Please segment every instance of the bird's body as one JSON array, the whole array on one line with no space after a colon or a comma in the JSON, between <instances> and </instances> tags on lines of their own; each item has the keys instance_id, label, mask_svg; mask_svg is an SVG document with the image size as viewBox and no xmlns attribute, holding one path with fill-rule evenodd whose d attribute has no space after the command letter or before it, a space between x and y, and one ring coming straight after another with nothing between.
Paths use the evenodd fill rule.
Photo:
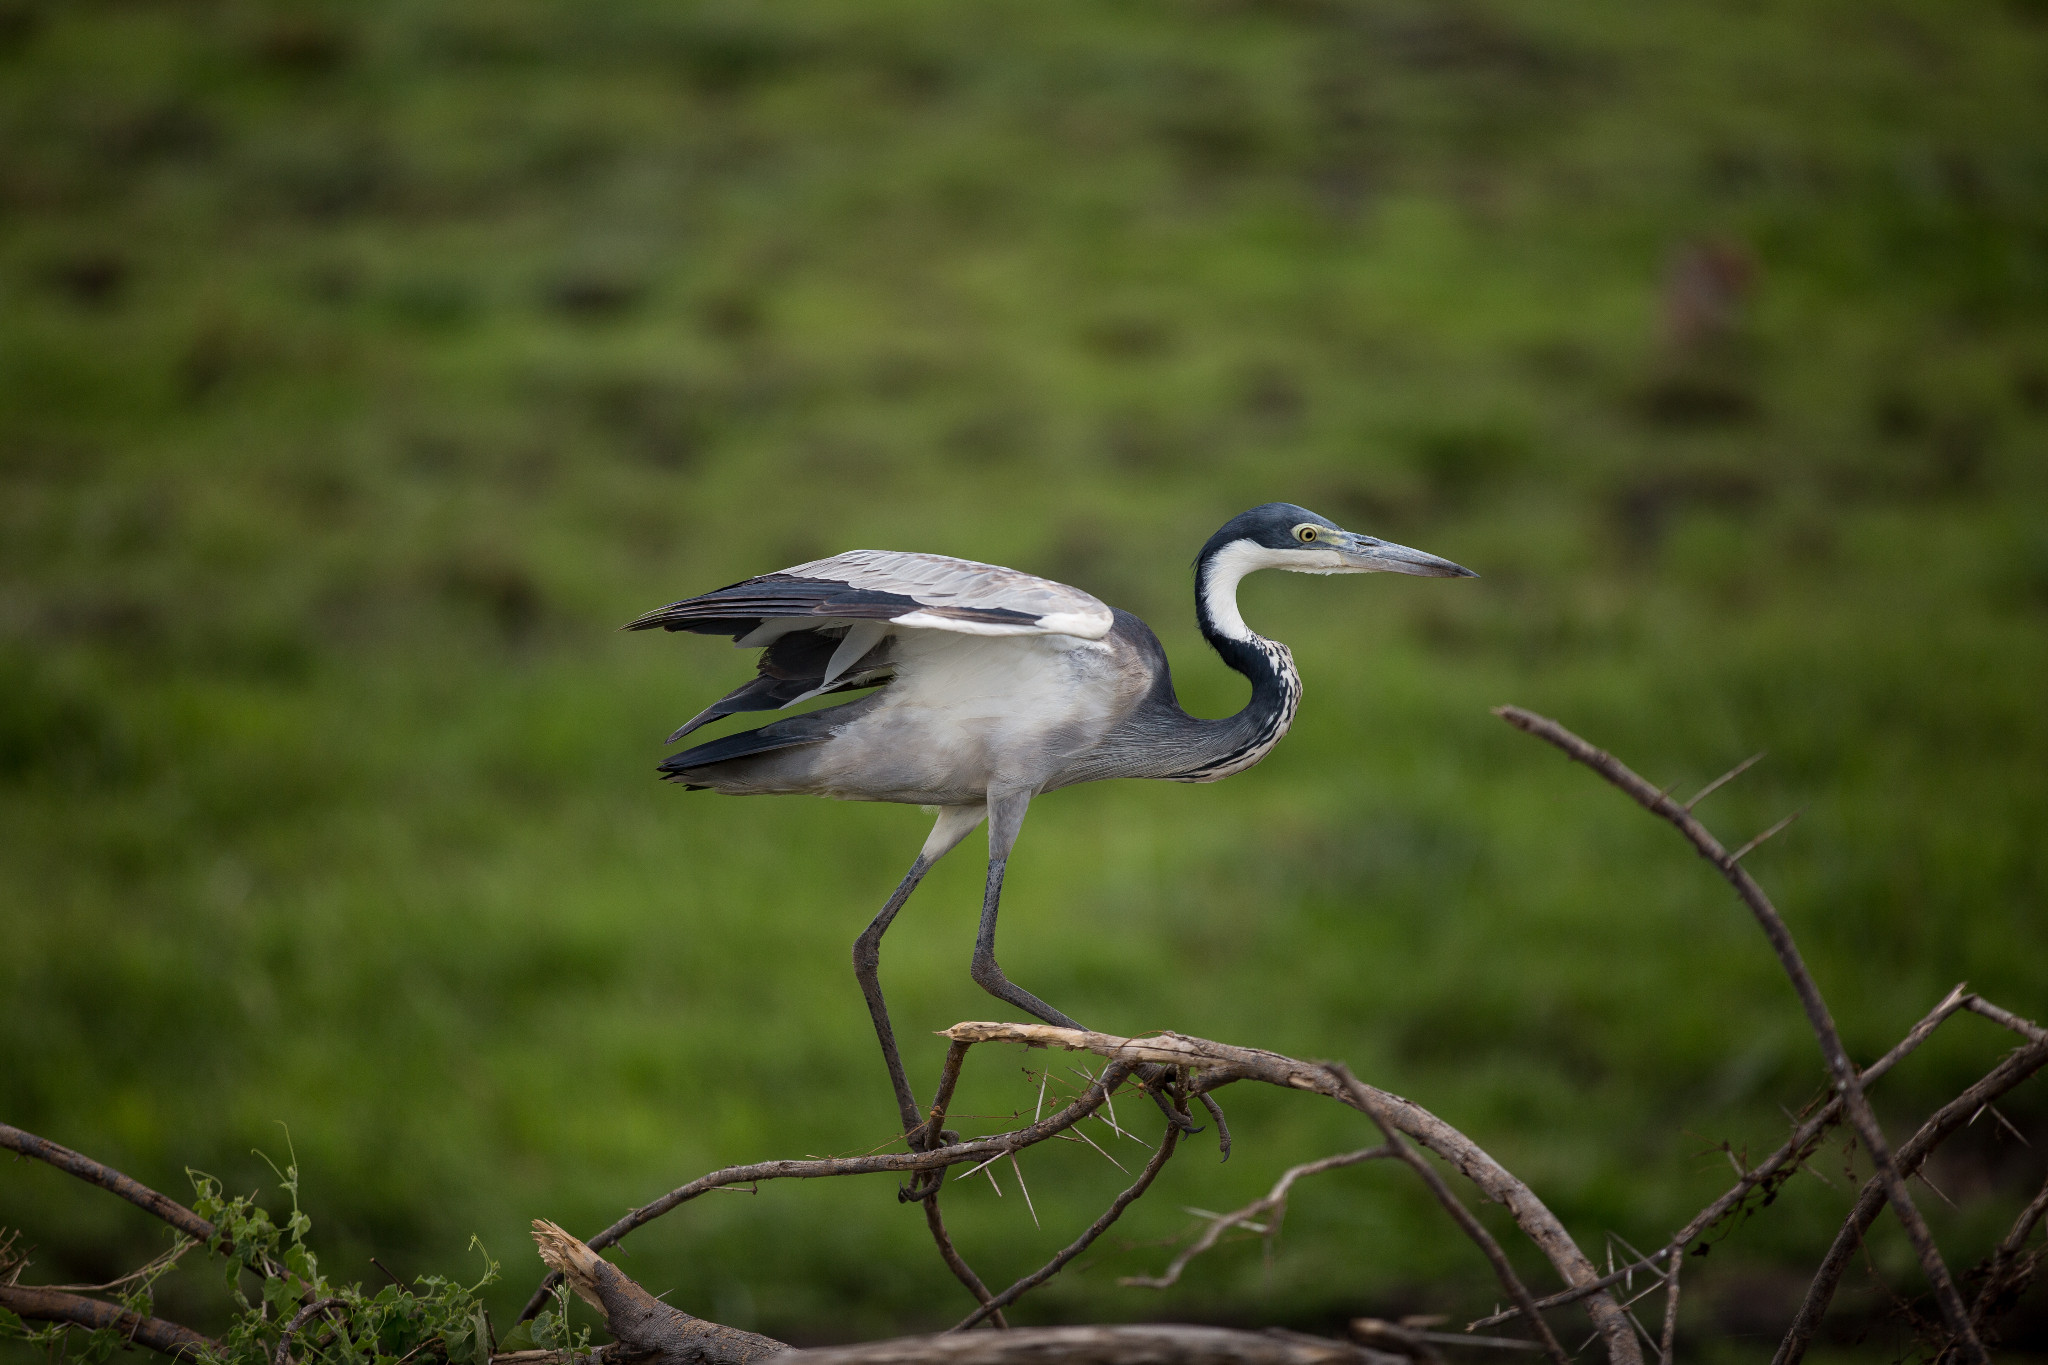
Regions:
<instances>
[{"instance_id":1,"label":"bird's body","mask_svg":"<svg viewBox=\"0 0 2048 1365\"><path fill-rule=\"evenodd\" d=\"M719 741L679 755L666 766L682 782L730 794L800 794L938 806L980 805L994 788L1043 791L1116 776L1211 782L1253 764L1284 734L1300 691L1289 660L1275 673L1289 704L1239 743L1230 721L1199 721L1178 708L1162 649L1150 629L1135 616L1119 611L1103 640L1048 634L991 637L917 628L886 637L871 656L890 678L871 696L748 732L778 746L720 760Z\"/></svg>"},{"instance_id":2,"label":"bird's body","mask_svg":"<svg viewBox=\"0 0 2048 1365\"><path fill-rule=\"evenodd\" d=\"M1196 613L1205 639L1253 685L1249 704L1234 716L1212 720L1189 716L1177 702L1165 653L1146 623L1072 587L1000 567L929 554L858 550L746 581L651 612L629 625L730 635L740 647L760 647L759 675L683 725L670 741L729 714L789 706L819 695L875 687L869 695L695 746L664 761L663 775L688 787L734 794L807 794L940 807L939 820L907 877L855 947L855 965L888 1062L907 1130L918 1118L895 1048L876 973L881 935L930 865L988 818L992 858L972 974L988 991L1050 1022L1073 1026L1073 1021L1007 980L994 960L995 919L1005 864L1030 799L1060 787L1113 777L1212 782L1254 765L1284 736L1299 706L1302 685L1286 647L1253 634L1236 608L1236 587L1248 572L1269 567L1316 573L1387 571L1433 576L1470 576L1450 561L1348 532L1298 506L1271 503L1232 520L1204 548L1196 563Z\"/></svg>"}]
</instances>

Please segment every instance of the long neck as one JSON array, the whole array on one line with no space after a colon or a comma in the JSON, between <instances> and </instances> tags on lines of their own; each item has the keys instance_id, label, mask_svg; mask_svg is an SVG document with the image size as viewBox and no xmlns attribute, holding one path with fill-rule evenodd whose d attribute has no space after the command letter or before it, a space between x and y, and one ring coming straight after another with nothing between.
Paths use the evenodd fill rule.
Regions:
<instances>
[{"instance_id":1,"label":"long neck","mask_svg":"<svg viewBox=\"0 0 2048 1365\"><path fill-rule=\"evenodd\" d=\"M1188 781L1213 781L1251 767L1267 754L1291 726L1301 698L1301 681L1286 646L1255 634L1245 623L1236 603L1238 585L1249 572L1268 565L1265 553L1242 541L1206 551L1196 565L1195 591L1197 618L1202 634L1227 665L1247 677L1253 686L1250 700L1236 715L1216 721L1194 721L1193 739L1201 758L1176 777Z\"/></svg>"}]
</instances>

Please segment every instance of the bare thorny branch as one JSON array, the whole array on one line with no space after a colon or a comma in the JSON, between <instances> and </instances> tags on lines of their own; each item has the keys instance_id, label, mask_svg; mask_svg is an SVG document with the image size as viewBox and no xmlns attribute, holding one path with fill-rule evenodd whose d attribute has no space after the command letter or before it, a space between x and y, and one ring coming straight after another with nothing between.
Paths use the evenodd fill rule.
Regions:
<instances>
[{"instance_id":1,"label":"bare thorny branch","mask_svg":"<svg viewBox=\"0 0 2048 1365\"><path fill-rule=\"evenodd\" d=\"M1554 721L1510 705L1495 710L1507 723L1549 742L1632 797L1647 810L1673 824L1703 858L1721 872L1753 914L1798 996L1818 1043L1837 1095L1877 1169L1884 1196L1905 1230L1933 1290L1960 1359L1969 1365L1989 1360L1929 1228L1912 1199L1888 1141L1865 1096L1859 1072L1847 1054L1831 1014L1782 917L1739 859L1791 822L1789 816L1731 854L1693 815L1608 753L1593 746Z\"/></svg>"},{"instance_id":2,"label":"bare thorny branch","mask_svg":"<svg viewBox=\"0 0 2048 1365\"><path fill-rule=\"evenodd\" d=\"M2048 1063L2048 1031L1957 986L1880 1059L1858 1072L1782 918L1739 860L1790 822L1785 819L1730 854L1691 812L1763 756L1747 759L1682 805L1557 723L1516 708L1499 708L1504 720L1553 744L1674 825L1739 894L1776 952L1812 1027L1833 1084L1778 1150L1753 1167L1658 1249L1601 1274L1537 1195L1459 1131L1410 1101L1360 1082L1344 1067L1167 1033L1134 1039L1038 1024L962 1023L944 1032L950 1043L933 1104L895 1153L757 1162L707 1173L626 1216L584 1243L549 1225L535 1225L550 1272L523 1315L531 1318L562 1278L604 1311L618 1346L600 1349L606 1361L735 1365L787 1349L781 1343L694 1318L653 1299L596 1253L701 1194L772 1180L891 1174L909 1176L898 1197L921 1205L936 1248L977 1305L949 1334L819 1352L819 1365L994 1365L1044 1359L1067 1348L1107 1362L1201 1359L1245 1365L1374 1365L1399 1359L1439 1360L1441 1344L1540 1352L1559 1365L1571 1359L1543 1313L1580 1303L1616 1365L1642 1365L1644 1342L1670 1365L1678 1322L1679 1270L1688 1247L1761 1195L1766 1205L1816 1150L1830 1127L1847 1120L1876 1165L1778 1353L1778 1365L1796 1365L1828 1305L1842 1270L1881 1209L1889 1204L1908 1234L1943 1316L1946 1359L1985 1360L1980 1334L2048 1255L2026 1244L2048 1212L2048 1187L2034 1198L1988 1261L1972 1274L1975 1302L1965 1304L1905 1186L1939 1142ZM1383 1142L1287 1169L1265 1196L1231 1213L1214 1215L1159 1275L1126 1277L1124 1284L1165 1289L1235 1228L1275 1238L1294 1184L1307 1177L1383 1159L1407 1165L1489 1262L1513 1305L1453 1335L1361 1318L1357 1345L1311 1338L1176 1328L1049 1329L1094 1334L1069 1340L1031 1331L966 1332L979 1323L1004 1327L1002 1310L1064 1270L1142 1196L1194 1127L1193 1105L1206 1108L1227 1156L1230 1133L1212 1092L1246 1080L1329 1097L1367 1117ZM938 1207L948 1171L972 1172L1052 1139L1092 1141L1078 1125L1092 1116L1134 1141L1115 1118L1113 1094L1138 1075L1168 1121L1144 1168L1092 1224L1036 1271L993 1293L954 1246ZM1979 1014L2028 1040L1892 1152L1864 1092L1957 1012ZM992 1042L1092 1053L1107 1063L1073 1098L1046 1114L1044 1084L1030 1124L969 1139L946 1127L949 1105L971 1049ZM185 1328L52 1286L0 1285L0 1306L30 1319L120 1330L127 1339L173 1355L219 1354L220 1344ZM0 1123L0 1145L39 1159L122 1197L215 1251L231 1250L213 1225L185 1207L79 1153ZM1424 1152L1446 1163L1507 1212L1565 1282L1565 1290L1536 1298L1490 1232L1458 1198ZM290 1365L293 1338L340 1300L303 1301L275 1347L275 1365ZM1662 1332L1653 1337L1628 1307L1661 1287L1664 1297ZM568 1352L528 1351L496 1356L497 1365L568 1365ZM1473 1329L1521 1321L1535 1340L1473 1337ZM1611 1291L1640 1272L1652 1283L1623 1303ZM94 1290L111 1290L157 1269L159 1262Z\"/></svg>"},{"instance_id":3,"label":"bare thorny branch","mask_svg":"<svg viewBox=\"0 0 2048 1365\"><path fill-rule=\"evenodd\" d=\"M1270 1244L1277 1237L1293 1184L1303 1177L1395 1155L1390 1147L1381 1145L1297 1165L1284 1172L1266 1196L1231 1213L1208 1216L1207 1225L1196 1240L1176 1254L1165 1270L1158 1276L1128 1276L1118 1282L1124 1286L1163 1289L1173 1286L1191 1261L1214 1247L1230 1229L1244 1227L1261 1235Z\"/></svg>"}]
</instances>

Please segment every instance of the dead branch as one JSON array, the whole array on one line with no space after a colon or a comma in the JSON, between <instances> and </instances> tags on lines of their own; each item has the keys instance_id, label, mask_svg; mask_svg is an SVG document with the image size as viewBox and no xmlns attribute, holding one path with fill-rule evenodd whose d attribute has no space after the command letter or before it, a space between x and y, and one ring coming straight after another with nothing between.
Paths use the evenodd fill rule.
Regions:
<instances>
[{"instance_id":1,"label":"dead branch","mask_svg":"<svg viewBox=\"0 0 2048 1365\"><path fill-rule=\"evenodd\" d=\"M634 1356L650 1356L661 1365L739 1365L790 1350L786 1344L767 1337L699 1319L659 1301L586 1245L546 1220L535 1220L532 1229L542 1259L582 1298L605 1315L607 1331Z\"/></svg>"},{"instance_id":2,"label":"dead branch","mask_svg":"<svg viewBox=\"0 0 2048 1365\"><path fill-rule=\"evenodd\" d=\"M1091 1244L1119 1218L1126 1208L1143 1194L1175 1151L1183 1130L1179 1125L1169 1123L1159 1145L1141 1173L1083 1233L1038 1270L1018 1280L1003 1292L979 1307L948 1331L956 1333L971 1327L985 1317L1012 1303L1056 1274Z\"/></svg>"},{"instance_id":3,"label":"dead branch","mask_svg":"<svg viewBox=\"0 0 2048 1365\"><path fill-rule=\"evenodd\" d=\"M4 1123L0 1123L0 1146L43 1161L78 1178L103 1188L152 1214L201 1243L212 1245L218 1233L213 1224L193 1211L125 1175L71 1149Z\"/></svg>"},{"instance_id":4,"label":"dead branch","mask_svg":"<svg viewBox=\"0 0 2048 1365\"><path fill-rule=\"evenodd\" d=\"M1541 1352L1545 1349L1540 1343L1518 1338L1506 1338L1434 1331L1369 1317L1354 1318L1350 1323L1351 1333L1367 1342L1383 1341L1401 1347L1404 1352L1432 1362L1441 1362L1444 1358L1434 1347L1442 1346L1520 1352Z\"/></svg>"},{"instance_id":5,"label":"dead branch","mask_svg":"<svg viewBox=\"0 0 2048 1365\"><path fill-rule=\"evenodd\" d=\"M1506 1258L1425 1161L1401 1140L1405 1134L1448 1161L1509 1211L1575 1286L1546 1300L1531 1300L1510 1267L1502 1278L1518 1307L1486 1321L1504 1320L1585 1298L1609 1305L1625 1336L1608 1344L1611 1360L1641 1360L1626 1310L1601 1291L1633 1270L1668 1263L1660 1280L1668 1294L1661 1351L1668 1362L1676 1320L1675 1253L1753 1190L1791 1172L1843 1107L1839 1092L1801 1125L1788 1143L1693 1220L1669 1246L1605 1277L1599 1276L1536 1197L1467 1138L1411 1102L1359 1082L1343 1068L1169 1033L1135 1040L1035 1024L964 1023L949 1030L947 1082L916 1138L927 1143L935 1131L945 1145L871 1157L761 1163L712 1172L622 1223L630 1228L709 1189L760 1180L899 1171L940 1178L949 1166L995 1159L1057 1136L1110 1103L1110 1095L1139 1064L1169 1069L1182 1078L1174 1088L1183 1120L1188 1099L1244 1079L1335 1097L1373 1119L1388 1139L1386 1145L1305 1164L1286 1173L1266 1199L1220 1219L1154 1283L1172 1283L1188 1260L1267 1208L1282 1209L1290 1184L1301 1176L1378 1157L1400 1158L1411 1165L1499 1271ZM571 1268L576 1290L601 1308L618 1340L596 1354L607 1365L737 1365L783 1349L780 1343L689 1316L646 1295L584 1244L548 1224L537 1224L537 1237L555 1274ZM1110 1061L1081 1097L1054 1115L1009 1133L965 1141L939 1127L967 1050L982 1042L1013 1042L1091 1052ZM193 1352L205 1339L185 1328L51 1289L12 1286L0 1302L27 1317L96 1326L121 1324L132 1340L172 1354ZM1900 1151L1900 1169L1911 1176L1939 1140L2048 1062L2048 1040L2025 1045L1944 1109ZM1171 1123L1143 1173L1089 1229L1041 1269L995 1296L960 1262L980 1308L959 1326L969 1327L1057 1274L1143 1194L1176 1147L1182 1129ZM2048 1032L1957 987L1858 1080L1873 1083L1954 1014L1967 1008L2031 1039ZM2034 1256L2021 1258L2020 1249L2048 1207L2047 1190L2021 1215L1972 1312L1981 1319L1995 1305L1998 1284L2031 1272ZM16 1129L8 1129L11 1147L67 1154L95 1183L119 1193L135 1184L119 1172ZM1157 1335L1180 1329L1146 1329L1101 1347L1119 1361L1186 1345ZM1873 1180L1838 1244L1842 1263L1886 1199ZM1218 1359L1257 1361L1274 1349L1271 1335L1237 1334L1242 1339L1201 1347L1224 1352ZM497 1356L494 1365L573 1365L573 1353L540 1351ZM333 1303L323 1301L299 1310L275 1349L285 1362L295 1334ZM1063 1340L1008 1333L1021 1360L1035 1350L1066 1349ZM1311 1340L1288 1345L1337 1360L1351 1346ZM950 1247L933 1198L925 1200L942 1253ZM1816 1320L1833 1288L1818 1283L1812 1315ZM1546 1328L1546 1341L1517 1344L1562 1355ZM1499 1339L1455 1338L1461 1344L1497 1344ZM924 1350L908 1342L874 1349ZM942 1351L932 1361L962 1358Z\"/></svg>"},{"instance_id":6,"label":"dead branch","mask_svg":"<svg viewBox=\"0 0 2048 1365\"><path fill-rule=\"evenodd\" d=\"M1450 1216L1483 1253L1511 1298L1521 1307L1554 1365L1569 1365L1568 1357L1495 1238L1451 1191L1440 1175L1407 1144L1386 1114L1383 1106L1340 1064L1331 1064L1330 1069L1344 1085L1350 1102L1368 1115L1380 1130L1394 1154L1415 1172Z\"/></svg>"},{"instance_id":7,"label":"dead branch","mask_svg":"<svg viewBox=\"0 0 2048 1365\"><path fill-rule=\"evenodd\" d=\"M106 1282L94 1284L57 1284L37 1287L60 1291L90 1294L111 1293L135 1282L152 1280L179 1262L197 1243L180 1235L172 1247L134 1270ZM6 1275L5 1246L0 1244L0 1275Z\"/></svg>"},{"instance_id":8,"label":"dead branch","mask_svg":"<svg viewBox=\"0 0 2048 1365\"><path fill-rule=\"evenodd\" d=\"M533 1225L549 1274L521 1319L532 1316L563 1280L602 1312L615 1341L595 1351L520 1351L492 1357L496 1365L752 1365L773 1355L795 1362L957 1365L1090 1361L1119 1365L1191 1360L1246 1365L1377 1365L1397 1359L1367 1346L1284 1333L1159 1326L966 1333L1062 1271L1144 1195L1193 1125L1191 1107L1198 1099L1216 1120L1226 1158L1230 1136L1212 1092L1244 1080L1332 1097L1373 1121L1385 1143L1288 1169L1265 1197L1211 1222L1159 1277L1123 1281L1163 1288L1234 1226L1274 1234L1298 1178L1378 1158L1402 1160L1487 1258L1515 1306L1471 1326L1527 1318L1538 1341L1462 1336L1361 1319L1355 1331L1425 1360L1439 1359L1438 1344L1542 1351L1557 1365L1570 1359L1541 1313L1581 1300L1614 1365L1643 1365L1638 1332L1671 1365L1678 1314L1680 1258L1689 1245L1763 1189L1766 1201L1812 1154L1829 1127L1847 1118L1878 1166L1822 1266L1776 1363L1797 1365L1851 1254L1887 1202L1905 1226L1949 1324L1944 1354L1983 1359L1976 1331L2027 1280L2047 1252L2024 1248L2048 1209L2044 1188L1973 1278L1976 1298L1957 1331L1949 1308L1961 1299L1904 1188L1940 1141L2048 1063L2048 1030L1956 987L1875 1064L1856 1071L1783 920L1738 860L1789 821L1781 821L1731 855L1688 812L1756 760L1745 761L1680 808L1616 760L1550 721L1512 707L1498 714L1559 747L1671 824L1729 881L1757 919L1805 1009L1835 1083L1781 1148L1741 1178L1658 1251L1602 1276L1535 1193L1462 1133L1411 1101L1360 1082L1340 1063L1311 1062L1168 1032L1135 1039L1040 1024L961 1023L944 1032L950 1045L933 1105L902 1137L907 1150L856 1157L773 1161L723 1168L673 1190L583 1243L549 1222ZM950 1333L808 1353L661 1304L597 1253L626 1234L710 1190L765 1181L879 1173L910 1174L898 1197L920 1203L941 1256L978 1304ZM1168 1125L1142 1172L1087 1229L1043 1266L993 1294L953 1246L938 1205L948 1169L974 1163L975 1169L1050 1139L1085 1140L1076 1125L1101 1111L1116 1130L1112 1095L1133 1077L1164 1110ZM1109 1063L1075 1100L1048 1115L1013 1130L964 1140L944 1123L969 1050L994 1041L1089 1052ZM1957 1012L1973 1011L2028 1040L1890 1154L1864 1092ZM221 1349L190 1329L52 1288L0 1284L0 1304L27 1318L122 1330L131 1340L174 1355ZM118 1194L217 1250L228 1250L212 1224L108 1166L1 1123L0 1143ZM1531 1293L1496 1240L1411 1141L1448 1163L1512 1216L1570 1287L1540 1300ZM320 1316L343 1308L341 1298L301 1306L275 1344L273 1365L291 1365L293 1343ZM1629 1308L1661 1287L1665 1295L1662 1338L1652 1338ZM1622 1304L1608 1291L1640 1269L1656 1281Z\"/></svg>"},{"instance_id":9,"label":"dead branch","mask_svg":"<svg viewBox=\"0 0 2048 1365\"><path fill-rule=\"evenodd\" d=\"M1112 1066L1073 1102L1055 1114L1017 1131L921 1150L858 1157L771 1161L732 1167L707 1174L626 1215L586 1243L594 1250L603 1250L637 1228L715 1188L764 1180L826 1178L861 1174L941 1171L951 1165L986 1160L1028 1147L1066 1130L1097 1110L1129 1074L1129 1067ZM542 1309L546 1296L561 1279L552 1272L530 1298L519 1320L526 1321Z\"/></svg>"},{"instance_id":10,"label":"dead branch","mask_svg":"<svg viewBox=\"0 0 2048 1365\"><path fill-rule=\"evenodd\" d=\"M1660 1365L1673 1365L1683 1257L1673 1260L1663 1280L1666 1295L1664 1320L1660 1340Z\"/></svg>"},{"instance_id":11,"label":"dead branch","mask_svg":"<svg viewBox=\"0 0 2048 1365\"><path fill-rule=\"evenodd\" d=\"M1151 1063L1182 1067L1198 1073L1189 1087L1198 1095L1244 1079L1327 1096L1363 1112L1360 1096L1369 1098L1395 1128L1451 1164L1493 1201L1504 1205L1570 1286L1590 1285L1599 1274L1555 1216L1529 1188L1462 1133L1407 1099L1358 1082L1356 1096L1333 1068L1267 1051L1226 1045L1168 1032L1137 1039L1041 1024L974 1022L955 1025L943 1035L955 1042L1012 1042L1090 1052L1127 1065ZM1617 1365L1641 1365L1641 1351L1632 1325L1605 1288L1588 1290L1587 1309Z\"/></svg>"},{"instance_id":12,"label":"dead branch","mask_svg":"<svg viewBox=\"0 0 2048 1365\"><path fill-rule=\"evenodd\" d=\"M1175 1285L1189 1262L1214 1247L1226 1231L1243 1225L1261 1233L1271 1242L1285 1214L1288 1197L1294 1183L1303 1177L1394 1155L1389 1147L1382 1145L1297 1165L1284 1172L1266 1196L1230 1213L1214 1216L1194 1242L1177 1254L1160 1276L1125 1276L1118 1281L1121 1286L1165 1289ZM1259 1220L1268 1220L1264 1228L1258 1226Z\"/></svg>"},{"instance_id":13,"label":"dead branch","mask_svg":"<svg viewBox=\"0 0 2048 1365\"><path fill-rule=\"evenodd\" d=\"M2024 1036L2037 1043L2048 1043L2048 1028L2016 1015L1973 994L1964 998L1964 1004L1969 1010Z\"/></svg>"},{"instance_id":14,"label":"dead branch","mask_svg":"<svg viewBox=\"0 0 2048 1365\"><path fill-rule=\"evenodd\" d=\"M590 1248L551 1223L537 1220L533 1228L542 1257L580 1296L604 1313L615 1344L601 1349L602 1360L623 1365L739 1365L773 1359L780 1365L1195 1365L1403 1365L1402 1358L1347 1343L1289 1334L1259 1333L1174 1325L1029 1329L987 1333L955 1332L798 1352L773 1339L707 1322L662 1303ZM567 1358L564 1352L522 1352L494 1357L493 1365L549 1365ZM1167 1143L1179 1132L1169 1124Z\"/></svg>"},{"instance_id":15,"label":"dead branch","mask_svg":"<svg viewBox=\"0 0 2048 1365\"><path fill-rule=\"evenodd\" d=\"M16 1285L0 1285L0 1307L25 1319L67 1324L93 1330L110 1329L121 1334L124 1339L171 1356L197 1357L203 1353L220 1353L221 1343L175 1323L130 1312L115 1305L50 1289Z\"/></svg>"},{"instance_id":16,"label":"dead branch","mask_svg":"<svg viewBox=\"0 0 2048 1365\"><path fill-rule=\"evenodd\" d=\"M2047 1250L2038 1250L2023 1256L2022 1249L2035 1228L2048 1213L2048 1182L2019 1215L2009 1232L1984 1265L1981 1286L1971 1311L1981 1330L1990 1316L2006 1300L2017 1295L2031 1277L2034 1269Z\"/></svg>"},{"instance_id":17,"label":"dead branch","mask_svg":"<svg viewBox=\"0 0 2048 1365\"><path fill-rule=\"evenodd\" d=\"M1163 1324L1040 1328L990 1333L949 1333L798 1352L778 1359L775 1365L1407 1365L1407 1358L1344 1342L1289 1333L1259 1333L1208 1327Z\"/></svg>"},{"instance_id":18,"label":"dead branch","mask_svg":"<svg viewBox=\"0 0 2048 1365\"><path fill-rule=\"evenodd\" d=\"M1551 720L1518 707L1504 706L1494 711L1508 723L1549 742L1626 793L1646 809L1673 824L1703 858L1719 870L1755 916L1803 1006L1836 1089L1877 1170L1884 1194L1904 1228L1964 1361L1989 1363L1960 1295L1926 1223L1912 1200L1885 1136L1863 1092L1856 1067L1849 1058L1824 999L1782 917L1754 879L1740 865L1739 859L1783 822L1731 855L1692 814L1613 757Z\"/></svg>"},{"instance_id":19,"label":"dead branch","mask_svg":"<svg viewBox=\"0 0 2048 1365\"><path fill-rule=\"evenodd\" d=\"M951 1240L939 1210L939 1192L935 1187L923 1200L928 1226L943 1260L978 1304L987 1309L993 1325L1005 1329L1008 1324L985 1284L960 1254Z\"/></svg>"},{"instance_id":20,"label":"dead branch","mask_svg":"<svg viewBox=\"0 0 2048 1365\"><path fill-rule=\"evenodd\" d=\"M944 1121L969 1049L967 1044L955 1044L950 1047L942 1067L941 1079L925 1123L911 1135L913 1147L928 1147L940 1145L944 1139Z\"/></svg>"},{"instance_id":21,"label":"dead branch","mask_svg":"<svg viewBox=\"0 0 2048 1365\"><path fill-rule=\"evenodd\" d=\"M1773 1365L1799 1365L1855 1251L1889 1195L1879 1177L1867 1183L1815 1276L1804 1301L1774 1359ZM1936 1112L1898 1151L1898 1169L1907 1176L1917 1171L1940 1142L1964 1125L1985 1106L2048 1065L2048 1043L2034 1043L2016 1050L1988 1075Z\"/></svg>"},{"instance_id":22,"label":"dead branch","mask_svg":"<svg viewBox=\"0 0 2048 1365\"><path fill-rule=\"evenodd\" d=\"M1596 1288L1610 1287L1635 1274L1669 1263L1694 1240L1740 1206L1751 1192L1762 1186L1768 1192L1790 1176L1813 1151L1821 1138L1841 1117L1841 1098L1837 1093L1794 1131L1790 1139L1773 1154L1742 1175L1738 1181L1692 1219L1660 1249L1614 1270L1590 1285L1567 1290L1538 1301L1538 1307L1546 1309L1574 1302ZM1860 1074L1866 1088L1922 1044L1945 1021L1977 999L1958 985L1887 1053ZM1511 1308L1470 1323L1472 1329L1502 1324L1521 1314L1519 1308Z\"/></svg>"}]
</instances>

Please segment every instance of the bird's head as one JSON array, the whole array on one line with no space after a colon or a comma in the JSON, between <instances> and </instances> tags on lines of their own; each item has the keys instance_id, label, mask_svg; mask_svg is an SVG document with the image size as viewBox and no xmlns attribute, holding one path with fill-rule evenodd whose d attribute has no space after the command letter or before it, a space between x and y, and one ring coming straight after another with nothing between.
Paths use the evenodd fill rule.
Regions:
<instances>
[{"instance_id":1,"label":"bird's head","mask_svg":"<svg viewBox=\"0 0 2048 1365\"><path fill-rule=\"evenodd\" d=\"M1270 503L1242 513L1224 525L1205 545L1196 562L1229 575L1233 583L1252 570L1268 568L1318 574L1385 572L1437 577L1475 577L1474 572L1438 556L1341 528L1324 517L1294 504Z\"/></svg>"}]
</instances>

